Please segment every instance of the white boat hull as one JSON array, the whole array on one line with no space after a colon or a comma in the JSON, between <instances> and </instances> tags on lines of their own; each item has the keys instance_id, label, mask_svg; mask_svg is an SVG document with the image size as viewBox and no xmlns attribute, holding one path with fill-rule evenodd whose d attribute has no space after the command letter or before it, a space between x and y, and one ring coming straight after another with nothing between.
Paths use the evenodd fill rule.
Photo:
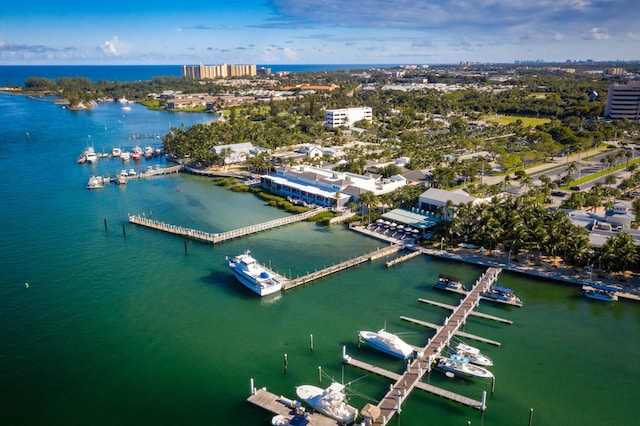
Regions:
<instances>
[{"instance_id":1,"label":"white boat hull","mask_svg":"<svg viewBox=\"0 0 640 426\"><path fill-rule=\"evenodd\" d=\"M233 258L227 257L228 266L236 279L243 285L261 296L265 296L279 292L282 288L281 282L269 271L262 267L249 255L249 250L246 253Z\"/></svg>"},{"instance_id":2,"label":"white boat hull","mask_svg":"<svg viewBox=\"0 0 640 426\"><path fill-rule=\"evenodd\" d=\"M474 379L487 379L495 377L490 371L480 366L469 363L468 359L462 360L464 357L458 357L454 354L452 358L442 357L437 361L437 368L441 370L459 377ZM461 361L457 363L456 359L461 360Z\"/></svg>"},{"instance_id":3,"label":"white boat hull","mask_svg":"<svg viewBox=\"0 0 640 426\"><path fill-rule=\"evenodd\" d=\"M311 385L303 385L296 388L297 397L321 413L333 419L343 423L352 423L355 419L358 413L357 409L347 404L345 400L345 395L343 392L344 386L334 382L327 390Z\"/></svg>"},{"instance_id":4,"label":"white boat hull","mask_svg":"<svg viewBox=\"0 0 640 426\"><path fill-rule=\"evenodd\" d=\"M378 333L367 331L360 331L359 335L368 345L389 355L402 359L407 359L412 355L414 351L413 347L404 342L397 336L380 329Z\"/></svg>"}]
</instances>

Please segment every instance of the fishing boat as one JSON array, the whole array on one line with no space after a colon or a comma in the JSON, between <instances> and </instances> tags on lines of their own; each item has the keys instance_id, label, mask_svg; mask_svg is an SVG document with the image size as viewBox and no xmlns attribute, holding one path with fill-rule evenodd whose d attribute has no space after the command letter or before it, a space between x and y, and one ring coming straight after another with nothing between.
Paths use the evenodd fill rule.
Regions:
<instances>
[{"instance_id":1,"label":"fishing boat","mask_svg":"<svg viewBox=\"0 0 640 426\"><path fill-rule=\"evenodd\" d=\"M493 361L488 357L480 352L478 348L471 346L461 342L456 345L457 346L451 348L449 352L452 355L456 355L468 358L470 363L481 366L488 367L493 365Z\"/></svg>"},{"instance_id":2,"label":"fishing boat","mask_svg":"<svg viewBox=\"0 0 640 426\"><path fill-rule=\"evenodd\" d=\"M383 329L377 332L369 331L359 331L359 337L372 347L390 355L396 357L403 359L409 358L414 353L414 348L405 342L396 335L388 332Z\"/></svg>"},{"instance_id":3,"label":"fishing boat","mask_svg":"<svg viewBox=\"0 0 640 426\"><path fill-rule=\"evenodd\" d=\"M311 385L301 385L296 388L297 397L316 410L338 421L346 424L354 421L358 413L357 409L349 405L346 400L345 386L339 383L334 382L328 388L324 389Z\"/></svg>"},{"instance_id":4,"label":"fishing boat","mask_svg":"<svg viewBox=\"0 0 640 426\"><path fill-rule=\"evenodd\" d=\"M523 302L514 294L512 289L500 286L494 286L488 291L480 293L480 298L489 301L506 304L519 307L523 306Z\"/></svg>"},{"instance_id":5,"label":"fishing boat","mask_svg":"<svg viewBox=\"0 0 640 426\"><path fill-rule=\"evenodd\" d=\"M582 291L585 296L589 298L598 300L607 301L617 301L618 297L616 293L617 289L613 287L605 286L603 285L593 284L588 286L586 285L582 287Z\"/></svg>"},{"instance_id":6,"label":"fishing boat","mask_svg":"<svg viewBox=\"0 0 640 426\"><path fill-rule=\"evenodd\" d=\"M450 357L438 357L436 367L446 373L450 373L456 376L461 377L475 379L489 379L494 377L493 373L482 367L471 363L468 357L456 355L455 354Z\"/></svg>"},{"instance_id":7,"label":"fishing boat","mask_svg":"<svg viewBox=\"0 0 640 426\"><path fill-rule=\"evenodd\" d=\"M464 287L459 279L455 277L443 274L440 274L434 288L450 291L463 294L469 291Z\"/></svg>"},{"instance_id":8,"label":"fishing boat","mask_svg":"<svg viewBox=\"0 0 640 426\"><path fill-rule=\"evenodd\" d=\"M87 185L87 189L99 189L103 188L104 184L104 180L101 178L94 176L92 176L88 181Z\"/></svg>"},{"instance_id":9,"label":"fishing boat","mask_svg":"<svg viewBox=\"0 0 640 426\"><path fill-rule=\"evenodd\" d=\"M232 258L228 256L226 258L229 268L238 281L253 291L261 296L265 296L280 291L282 287L281 283L272 272L263 267L250 255L250 251L248 250L244 253L236 256Z\"/></svg>"},{"instance_id":10,"label":"fishing boat","mask_svg":"<svg viewBox=\"0 0 640 426\"><path fill-rule=\"evenodd\" d=\"M131 157L132 157L134 161L136 161L140 160L142 154L142 150L139 146L135 146L137 147L134 147L131 153Z\"/></svg>"}]
</instances>

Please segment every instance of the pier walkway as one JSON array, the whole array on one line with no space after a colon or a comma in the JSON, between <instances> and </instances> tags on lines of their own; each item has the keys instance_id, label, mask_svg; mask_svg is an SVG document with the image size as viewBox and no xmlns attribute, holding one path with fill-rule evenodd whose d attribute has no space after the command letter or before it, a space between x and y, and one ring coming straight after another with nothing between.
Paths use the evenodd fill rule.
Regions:
<instances>
[{"instance_id":1,"label":"pier walkway","mask_svg":"<svg viewBox=\"0 0 640 426\"><path fill-rule=\"evenodd\" d=\"M405 372L398 377L384 376L396 381L388 392L378 404L381 413L376 419L372 419L372 425L386 425L395 414L401 411L402 403L414 388L419 388L435 394L481 410L486 409L486 392L483 393L483 398L481 402L425 384L421 380L425 373L429 372L435 359L449 343L450 339L455 335L466 321L468 315L478 306L480 299L480 293L487 290L497 279L501 269L497 268L489 268L476 282L475 286L467 294L458 306L454 307L453 312L444 320L444 325L436 329L435 334L414 360L408 364ZM355 360L343 353L343 362L352 365L382 374L376 367L369 367L366 363L362 363Z\"/></svg>"},{"instance_id":2,"label":"pier walkway","mask_svg":"<svg viewBox=\"0 0 640 426\"><path fill-rule=\"evenodd\" d=\"M221 233L209 233L166 223L148 218L142 215L128 215L128 221L131 223L173 234L200 241L215 244L236 238L297 222L302 221L319 213L327 210L327 208L319 208L307 212L255 225Z\"/></svg>"},{"instance_id":3,"label":"pier walkway","mask_svg":"<svg viewBox=\"0 0 640 426\"><path fill-rule=\"evenodd\" d=\"M398 252L404 248L400 245L391 245L363 255L320 270L315 271L306 275L292 279L283 283L283 289L286 290L305 284L309 282L357 265L361 264L368 261L372 261Z\"/></svg>"}]
</instances>

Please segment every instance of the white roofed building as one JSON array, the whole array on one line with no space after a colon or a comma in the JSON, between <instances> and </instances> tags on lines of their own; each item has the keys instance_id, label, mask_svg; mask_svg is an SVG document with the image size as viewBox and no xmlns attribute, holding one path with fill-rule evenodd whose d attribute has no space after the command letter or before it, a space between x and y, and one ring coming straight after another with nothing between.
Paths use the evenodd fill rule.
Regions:
<instances>
[{"instance_id":1,"label":"white roofed building","mask_svg":"<svg viewBox=\"0 0 640 426\"><path fill-rule=\"evenodd\" d=\"M365 120L372 121L372 109L369 107L360 107L356 108L330 109L325 111L325 126L328 127L350 126L354 123L364 119Z\"/></svg>"}]
</instances>

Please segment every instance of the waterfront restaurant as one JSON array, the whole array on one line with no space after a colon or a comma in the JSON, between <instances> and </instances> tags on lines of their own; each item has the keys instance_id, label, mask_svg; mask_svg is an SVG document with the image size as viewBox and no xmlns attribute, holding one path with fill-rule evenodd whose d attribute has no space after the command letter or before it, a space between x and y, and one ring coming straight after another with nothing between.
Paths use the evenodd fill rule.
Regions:
<instances>
[{"instance_id":1,"label":"waterfront restaurant","mask_svg":"<svg viewBox=\"0 0 640 426\"><path fill-rule=\"evenodd\" d=\"M364 192L371 192L377 195L389 192L406 185L406 181L401 175L383 179L378 177L365 176L347 172L338 172L306 165L291 167L287 166L276 169L275 174L261 176L261 187L273 193L320 206L329 207L338 210L343 210L350 202L358 200L360 194Z\"/></svg>"}]
</instances>

